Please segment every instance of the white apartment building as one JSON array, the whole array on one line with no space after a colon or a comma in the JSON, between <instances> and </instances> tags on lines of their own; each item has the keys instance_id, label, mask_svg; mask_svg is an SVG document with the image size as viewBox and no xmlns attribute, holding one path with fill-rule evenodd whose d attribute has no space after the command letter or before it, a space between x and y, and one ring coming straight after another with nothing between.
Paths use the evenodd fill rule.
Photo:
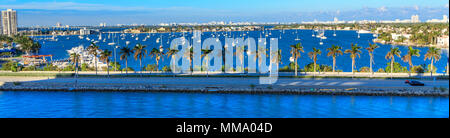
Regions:
<instances>
[{"instance_id":1,"label":"white apartment building","mask_svg":"<svg viewBox=\"0 0 450 138\"><path fill-rule=\"evenodd\" d=\"M406 37L404 38L408 39L413 35L409 34L400 34L392 33L391 35L393 40L397 40L401 37Z\"/></svg>"},{"instance_id":2,"label":"white apartment building","mask_svg":"<svg viewBox=\"0 0 450 138\"><path fill-rule=\"evenodd\" d=\"M80 29L80 35L90 35L90 29L82 28L84 29Z\"/></svg>"},{"instance_id":3,"label":"white apartment building","mask_svg":"<svg viewBox=\"0 0 450 138\"><path fill-rule=\"evenodd\" d=\"M441 47L448 48L449 44L449 36L442 36L437 38L437 43L435 44L439 47Z\"/></svg>"},{"instance_id":4,"label":"white apartment building","mask_svg":"<svg viewBox=\"0 0 450 138\"><path fill-rule=\"evenodd\" d=\"M2 11L1 14L1 22L2 34L11 36L17 34L17 15L16 11L15 11L11 9L7 9L6 11Z\"/></svg>"}]
</instances>

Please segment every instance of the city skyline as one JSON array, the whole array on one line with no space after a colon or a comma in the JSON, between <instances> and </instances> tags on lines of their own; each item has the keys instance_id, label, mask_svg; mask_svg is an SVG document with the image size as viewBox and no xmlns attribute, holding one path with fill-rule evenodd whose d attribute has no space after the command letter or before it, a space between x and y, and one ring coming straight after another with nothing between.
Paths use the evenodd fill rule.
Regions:
<instances>
[{"instance_id":1,"label":"city skyline","mask_svg":"<svg viewBox=\"0 0 450 138\"><path fill-rule=\"evenodd\" d=\"M384 20L407 19L412 15L420 15L422 21L433 19L441 19L443 15L448 15L448 1L442 0L419 1L421 0L406 1L358 1L350 0L342 2L338 2L327 0L313 2L309 1L293 1L289 0L281 1L273 1L269 0L259 1L249 0L233 5L234 1L207 1L202 0L186 2L177 0L169 1L141 1L137 0L126 3L122 1L108 1L108 4L100 4L107 2L101 1L92 2L83 0L67 1L48 1L32 2L28 0L8 0L0 3L0 9L3 10L11 8L18 11L19 27L36 26L53 26L58 22L65 25L75 26L88 25L98 25L101 23L105 23L109 25L124 24L145 24L150 25L164 23L205 23L214 21L237 22L294 22L298 23L312 21L332 21L334 17L347 21L356 20Z\"/></svg>"}]
</instances>

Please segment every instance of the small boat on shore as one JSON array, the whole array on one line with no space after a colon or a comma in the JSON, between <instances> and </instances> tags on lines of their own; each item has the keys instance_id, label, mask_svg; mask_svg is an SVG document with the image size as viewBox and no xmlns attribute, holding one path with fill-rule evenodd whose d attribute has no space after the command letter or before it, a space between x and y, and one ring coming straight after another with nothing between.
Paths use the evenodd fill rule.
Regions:
<instances>
[{"instance_id":1,"label":"small boat on shore","mask_svg":"<svg viewBox=\"0 0 450 138\"><path fill-rule=\"evenodd\" d=\"M370 31L366 30L358 30L357 33L360 34L365 34L372 33Z\"/></svg>"}]
</instances>

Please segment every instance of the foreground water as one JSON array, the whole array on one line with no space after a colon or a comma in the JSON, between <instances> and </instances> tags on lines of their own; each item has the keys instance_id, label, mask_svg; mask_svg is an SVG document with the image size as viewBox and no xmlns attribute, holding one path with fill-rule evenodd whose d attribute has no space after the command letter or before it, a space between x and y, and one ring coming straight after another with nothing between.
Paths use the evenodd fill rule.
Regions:
<instances>
[{"instance_id":1,"label":"foreground water","mask_svg":"<svg viewBox=\"0 0 450 138\"><path fill-rule=\"evenodd\" d=\"M217 118L327 118L392 118L449 118L449 97L418 97L352 96L319 96L297 95L277 95L263 94L259 95L241 94L212 94L190 93L145 93L123 92L6 92L0 92L0 118L57 118L61 117L88 118L120 118L124 117L139 118Z\"/></svg>"}]
</instances>

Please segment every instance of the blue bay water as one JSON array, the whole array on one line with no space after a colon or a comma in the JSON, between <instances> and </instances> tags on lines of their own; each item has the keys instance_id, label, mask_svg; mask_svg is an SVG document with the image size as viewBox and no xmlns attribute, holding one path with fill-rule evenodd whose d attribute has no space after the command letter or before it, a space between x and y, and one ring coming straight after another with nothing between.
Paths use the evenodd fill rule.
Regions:
<instances>
[{"instance_id":1,"label":"blue bay water","mask_svg":"<svg viewBox=\"0 0 450 138\"><path fill-rule=\"evenodd\" d=\"M217 118L328 118L449 118L449 97L424 97L370 96L324 96L302 95L281 95L263 94L259 95L243 94L213 94L191 93L153 93L131 92L19 92L12 92L6 91L0 93L0 118L103 118Z\"/></svg>"},{"instance_id":2,"label":"blue bay water","mask_svg":"<svg viewBox=\"0 0 450 138\"><path fill-rule=\"evenodd\" d=\"M355 31L336 31L337 36L333 36L334 31L330 30L324 32L327 39L323 40L323 45L320 45L320 39L312 36L314 30L285 30L285 34L278 30L272 30L269 38L279 38L279 47L282 51L282 63L280 68L289 64L290 50L289 46L301 42L304 47L304 52L299 60L299 65L302 69L306 65L313 62L306 54L311 51L313 47L319 48L323 53L319 55L317 63L322 64L332 65L332 58L327 56L326 48L331 47L331 45L338 45L343 47L343 51L350 48L352 43L357 44L363 47L361 57L356 59L356 69L370 65L369 60L370 60L368 52L364 48L368 47L374 37L370 34L360 34L360 39ZM126 41L130 41L129 47L133 47L138 43L149 46L146 48L149 52L152 48L158 48L161 44L166 50L169 46L169 43L172 39L183 36L182 33L173 33L174 36L168 33L160 33L156 34L138 34L139 40L135 40L136 37L131 37L131 34L126 34L125 39L121 39L120 34L111 35L110 39L105 42L100 41L98 44L101 49L108 49L112 51L115 48L107 44L113 41L122 47L126 45ZM40 54L52 54L54 59L63 59L69 57L66 51L74 47L81 45L86 47L90 45L90 41L83 39L79 39L78 36L59 36L57 42L38 39L50 36L39 36L34 38L43 45ZM374 71L386 67L388 62L384 57L391 47L399 47L403 55L407 53L408 46L398 46L386 44L377 44L381 46L374 53ZM351 72L351 59L348 53L337 57L337 68L346 72ZM261 31L237 31L235 32L228 32L228 36L234 38L246 38L251 37L257 40L261 35ZM424 60L424 56L428 49L425 47L416 47L420 52L421 57L412 57L413 65L430 64L431 60ZM444 52L441 59L433 64L438 68L437 73L443 73L447 64L448 54ZM219 38L223 46L225 42L225 32L204 32L202 36L203 40L212 36L217 36L220 34ZM139 70L139 61L129 58L128 65L136 70ZM153 57L147 56L143 61L143 65L152 64L156 63ZM170 64L170 58L164 56L160 64L160 68ZM401 58L396 57L396 62L398 62L403 66L409 67L409 65L401 60ZM191 42L192 34L186 33L184 36ZM98 40L98 35L89 35L90 39ZM120 61L117 55L117 59L123 66L126 61ZM162 38L161 43L156 42L156 38ZM108 34L103 34L102 38L108 38ZM146 41L142 40L147 36L151 37ZM299 42L295 40L297 37L301 39ZM269 41L266 46L269 48ZM115 52L119 53L119 49ZM110 58L114 61L113 57Z\"/></svg>"}]
</instances>

